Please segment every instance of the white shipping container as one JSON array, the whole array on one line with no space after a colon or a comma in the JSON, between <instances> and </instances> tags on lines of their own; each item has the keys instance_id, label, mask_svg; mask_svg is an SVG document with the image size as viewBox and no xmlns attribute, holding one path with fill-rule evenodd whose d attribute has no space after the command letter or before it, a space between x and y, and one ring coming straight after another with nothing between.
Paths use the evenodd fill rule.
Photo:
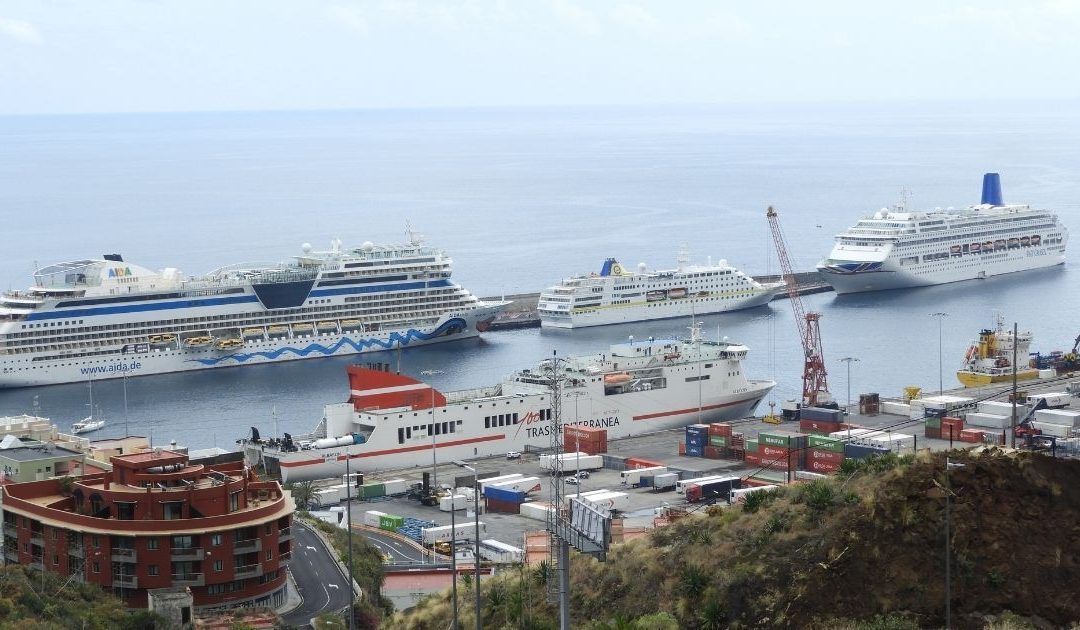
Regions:
<instances>
[{"instance_id":1,"label":"white shipping container","mask_svg":"<svg viewBox=\"0 0 1080 630\"><path fill-rule=\"evenodd\" d=\"M498 482L494 484L488 484L488 487L514 491L518 491L528 493L534 492L540 490L542 483L539 477L521 477L521 478Z\"/></svg>"},{"instance_id":2,"label":"white shipping container","mask_svg":"<svg viewBox=\"0 0 1080 630\"><path fill-rule=\"evenodd\" d=\"M983 401L978 404L978 413L984 413L1002 415L1011 417L1013 408L1013 404L1009 402L999 401ZM1016 406L1018 417L1022 417L1025 413L1024 406L1019 404Z\"/></svg>"},{"instance_id":3,"label":"white shipping container","mask_svg":"<svg viewBox=\"0 0 1080 630\"><path fill-rule=\"evenodd\" d=\"M629 495L624 492L608 492L602 494L586 496L579 498L582 502L592 506L597 509L602 511L625 510L629 505Z\"/></svg>"},{"instance_id":4,"label":"white shipping container","mask_svg":"<svg viewBox=\"0 0 1080 630\"><path fill-rule=\"evenodd\" d=\"M1072 427L1080 427L1080 412L1071 411L1056 409L1043 409L1035 412L1035 418L1041 422L1050 423Z\"/></svg>"},{"instance_id":5,"label":"white shipping container","mask_svg":"<svg viewBox=\"0 0 1080 630\"><path fill-rule=\"evenodd\" d=\"M520 515L527 518L540 521L547 521L551 508L549 504L544 502L528 502L520 504Z\"/></svg>"},{"instance_id":6,"label":"white shipping container","mask_svg":"<svg viewBox=\"0 0 1080 630\"><path fill-rule=\"evenodd\" d=\"M1061 425L1038 421L1034 421L1032 424L1033 428L1040 430L1042 434L1050 436L1063 437L1068 437L1072 427L1070 426Z\"/></svg>"},{"instance_id":7,"label":"white shipping container","mask_svg":"<svg viewBox=\"0 0 1080 630\"><path fill-rule=\"evenodd\" d=\"M640 479L642 475L651 476L666 473L668 470L666 466L655 466L622 471L621 470L620 475L623 484L630 485L636 485L640 483Z\"/></svg>"},{"instance_id":8,"label":"white shipping container","mask_svg":"<svg viewBox=\"0 0 1080 630\"><path fill-rule=\"evenodd\" d=\"M479 482L480 492L482 493L486 487L506 481L522 478L525 476L519 473L512 474L502 475L485 479L481 479Z\"/></svg>"},{"instance_id":9,"label":"white shipping container","mask_svg":"<svg viewBox=\"0 0 1080 630\"><path fill-rule=\"evenodd\" d=\"M385 495L391 495L402 494L408 491L408 483L403 479L395 479L382 482L385 488Z\"/></svg>"},{"instance_id":10,"label":"white shipping container","mask_svg":"<svg viewBox=\"0 0 1080 630\"><path fill-rule=\"evenodd\" d=\"M975 412L968 412L965 418L965 425L987 428L1002 429L1011 426L1011 417L1003 415Z\"/></svg>"},{"instance_id":11,"label":"white shipping container","mask_svg":"<svg viewBox=\"0 0 1080 630\"><path fill-rule=\"evenodd\" d=\"M1040 369L1038 372L1038 378L1043 379L1052 378L1056 376L1056 370L1052 369Z\"/></svg>"},{"instance_id":12,"label":"white shipping container","mask_svg":"<svg viewBox=\"0 0 1080 630\"><path fill-rule=\"evenodd\" d=\"M314 498L317 505L325 507L338 504L343 499L337 487L332 487L318 490L314 494Z\"/></svg>"},{"instance_id":13,"label":"white shipping container","mask_svg":"<svg viewBox=\"0 0 1080 630\"><path fill-rule=\"evenodd\" d=\"M758 492L774 490L779 487L775 485L765 485L767 486L762 486L738 489L733 489L731 492L731 503L741 502L745 502L746 495Z\"/></svg>"},{"instance_id":14,"label":"white shipping container","mask_svg":"<svg viewBox=\"0 0 1080 630\"><path fill-rule=\"evenodd\" d=\"M455 528L457 532L456 537L452 535L453 531L450 525L425 528L421 528L422 542L427 546L433 545L438 542L446 542L456 538L456 540L473 540L473 536L475 532L475 525L473 521L456 524ZM481 520L479 524L482 533L486 531L486 524Z\"/></svg>"},{"instance_id":15,"label":"white shipping container","mask_svg":"<svg viewBox=\"0 0 1080 630\"><path fill-rule=\"evenodd\" d=\"M1030 405L1036 401L1041 400L1045 400L1046 404L1049 408L1054 408L1059 409L1070 404L1071 394L1064 392L1047 392L1049 393L1032 394L1027 397Z\"/></svg>"},{"instance_id":16,"label":"white shipping container","mask_svg":"<svg viewBox=\"0 0 1080 630\"><path fill-rule=\"evenodd\" d=\"M897 415L905 417L910 417L911 407L909 404L895 401L881 401L881 412L886 414Z\"/></svg>"},{"instance_id":17,"label":"white shipping container","mask_svg":"<svg viewBox=\"0 0 1080 630\"><path fill-rule=\"evenodd\" d=\"M448 495L440 498L439 507L440 511L449 512L452 510L463 510L468 508L471 504L471 500L464 495Z\"/></svg>"},{"instance_id":18,"label":"white shipping container","mask_svg":"<svg viewBox=\"0 0 1080 630\"><path fill-rule=\"evenodd\" d=\"M524 558L524 554L523 550L513 546L494 539L481 540L480 547L480 555L483 559L498 563L516 563L523 562Z\"/></svg>"},{"instance_id":19,"label":"white shipping container","mask_svg":"<svg viewBox=\"0 0 1080 630\"><path fill-rule=\"evenodd\" d=\"M599 455L588 455L582 454L580 457L576 455L571 458L564 458L559 465L559 469L563 472L575 472L581 470L597 470L603 467L603 457ZM553 463L549 461L548 470L552 470Z\"/></svg>"},{"instance_id":20,"label":"white shipping container","mask_svg":"<svg viewBox=\"0 0 1080 630\"><path fill-rule=\"evenodd\" d=\"M942 411L943 410L947 411L957 407L967 405L973 402L974 398L950 395L938 395L934 396L923 396L913 400L909 403L913 406L919 405L927 409Z\"/></svg>"},{"instance_id":21,"label":"white shipping container","mask_svg":"<svg viewBox=\"0 0 1080 630\"><path fill-rule=\"evenodd\" d=\"M871 433L859 435L851 440L852 443L887 448L893 451L900 452L906 450L913 450L915 447L915 436L909 434L881 431L877 431Z\"/></svg>"},{"instance_id":22,"label":"white shipping container","mask_svg":"<svg viewBox=\"0 0 1080 630\"><path fill-rule=\"evenodd\" d=\"M796 480L806 480L810 481L822 479L828 479L830 475L808 471L798 470L793 473Z\"/></svg>"},{"instance_id":23,"label":"white shipping container","mask_svg":"<svg viewBox=\"0 0 1080 630\"><path fill-rule=\"evenodd\" d=\"M364 524L373 527L379 527L380 521L380 517L387 516L387 514L380 511L371 510L365 512L363 520Z\"/></svg>"},{"instance_id":24,"label":"white shipping container","mask_svg":"<svg viewBox=\"0 0 1080 630\"><path fill-rule=\"evenodd\" d=\"M709 475L700 477L688 479L683 479L676 482L676 492L680 494L685 494L687 487L692 484L721 479L726 477L726 475Z\"/></svg>"},{"instance_id":25,"label":"white shipping container","mask_svg":"<svg viewBox=\"0 0 1080 630\"><path fill-rule=\"evenodd\" d=\"M875 429L857 428L847 429L841 431L829 433L829 437L841 439L852 439L865 434L877 432Z\"/></svg>"},{"instance_id":26,"label":"white shipping container","mask_svg":"<svg viewBox=\"0 0 1080 630\"><path fill-rule=\"evenodd\" d=\"M659 474L654 477L653 487L658 490L665 490L674 488L678 480L678 473L665 473L663 474Z\"/></svg>"}]
</instances>

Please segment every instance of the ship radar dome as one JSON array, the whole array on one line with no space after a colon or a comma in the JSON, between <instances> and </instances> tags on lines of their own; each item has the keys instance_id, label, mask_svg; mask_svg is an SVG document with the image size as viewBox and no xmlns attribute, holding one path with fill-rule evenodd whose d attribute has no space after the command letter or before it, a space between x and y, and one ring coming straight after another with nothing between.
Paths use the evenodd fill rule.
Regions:
<instances>
[{"instance_id":1,"label":"ship radar dome","mask_svg":"<svg viewBox=\"0 0 1080 630\"><path fill-rule=\"evenodd\" d=\"M644 274L647 268L647 264L643 262L639 262L637 266L639 272Z\"/></svg>"},{"instance_id":2,"label":"ship radar dome","mask_svg":"<svg viewBox=\"0 0 1080 630\"><path fill-rule=\"evenodd\" d=\"M361 249L365 252L371 252L374 248L374 243L370 241L366 241L362 244Z\"/></svg>"},{"instance_id":3,"label":"ship radar dome","mask_svg":"<svg viewBox=\"0 0 1080 630\"><path fill-rule=\"evenodd\" d=\"M306 242L301 245L301 249L304 254L309 254L312 250L312 245Z\"/></svg>"}]
</instances>

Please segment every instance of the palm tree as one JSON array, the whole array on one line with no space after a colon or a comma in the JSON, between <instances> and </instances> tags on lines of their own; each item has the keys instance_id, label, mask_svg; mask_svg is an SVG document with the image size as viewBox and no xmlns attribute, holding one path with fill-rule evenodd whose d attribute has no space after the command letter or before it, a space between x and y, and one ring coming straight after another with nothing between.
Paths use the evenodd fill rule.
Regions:
<instances>
[{"instance_id":1,"label":"palm tree","mask_svg":"<svg viewBox=\"0 0 1080 630\"><path fill-rule=\"evenodd\" d=\"M310 508L314 502L315 496L315 489L312 481L302 481L287 485L286 489L290 491L296 506L300 509L306 510Z\"/></svg>"}]
</instances>

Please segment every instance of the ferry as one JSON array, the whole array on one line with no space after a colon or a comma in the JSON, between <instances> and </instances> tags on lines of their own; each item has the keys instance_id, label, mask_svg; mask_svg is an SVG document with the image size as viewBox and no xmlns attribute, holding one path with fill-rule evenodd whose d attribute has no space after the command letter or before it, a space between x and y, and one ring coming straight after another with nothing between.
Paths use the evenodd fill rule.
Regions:
<instances>
[{"instance_id":1,"label":"ferry","mask_svg":"<svg viewBox=\"0 0 1080 630\"><path fill-rule=\"evenodd\" d=\"M677 256L678 268L671 270L648 271L644 262L639 265L637 272L630 271L613 258L605 260L599 273L572 277L542 292L538 304L538 313L542 326L567 329L725 312L756 307L769 303L776 295L784 290L784 282L760 283L722 260L716 265L690 265L688 254L684 251Z\"/></svg>"},{"instance_id":2,"label":"ferry","mask_svg":"<svg viewBox=\"0 0 1080 630\"><path fill-rule=\"evenodd\" d=\"M909 211L904 200L890 209L883 209L838 235L832 252L816 267L839 294L942 284L1064 264L1068 232L1055 213L1025 205L1003 203L999 175L987 172L984 176L981 204L957 211L952 209L917 212Z\"/></svg>"},{"instance_id":3,"label":"ferry","mask_svg":"<svg viewBox=\"0 0 1080 630\"><path fill-rule=\"evenodd\" d=\"M0 389L257 364L394 349L473 337L484 331L506 302L484 302L450 280L452 261L446 253L423 243L420 236L409 230L406 244L378 245L368 242L355 249L344 249L336 238L328 251L316 251L306 243L291 261L275 264L242 264L223 267L201 277L186 277L174 267L157 272L129 263L117 254L50 265L37 270L30 290L0 294Z\"/></svg>"},{"instance_id":4,"label":"ferry","mask_svg":"<svg viewBox=\"0 0 1080 630\"><path fill-rule=\"evenodd\" d=\"M254 430L251 439L243 440L246 462L279 472L284 482L329 478L344 474L346 458L354 472L373 472L412 467L436 459L443 462L523 451L529 446L548 447L551 441L553 376L561 382L562 425L585 425L607 429L609 440L702 422L716 422L747 417L775 385L775 381L748 379L742 369L749 348L738 343L702 340L699 327L693 326L690 339L631 341L612 345L607 353L562 359L545 359L537 367L524 369L493 386L445 393L407 375L391 372L385 364L347 367L351 395L346 403L325 405L323 416L311 434L263 441Z\"/></svg>"},{"instance_id":5,"label":"ferry","mask_svg":"<svg viewBox=\"0 0 1080 630\"><path fill-rule=\"evenodd\" d=\"M1029 353L1032 336L1031 332L1019 332L1014 341L1013 331L1005 328L1003 316L998 315L996 330L985 329L981 331L977 340L970 345L966 352L963 365L957 373L958 380L966 387L977 387L998 383L1011 382L1013 375L1014 342L1017 360L1016 375L1017 380L1028 380L1038 377L1038 370L1029 366Z\"/></svg>"}]
</instances>

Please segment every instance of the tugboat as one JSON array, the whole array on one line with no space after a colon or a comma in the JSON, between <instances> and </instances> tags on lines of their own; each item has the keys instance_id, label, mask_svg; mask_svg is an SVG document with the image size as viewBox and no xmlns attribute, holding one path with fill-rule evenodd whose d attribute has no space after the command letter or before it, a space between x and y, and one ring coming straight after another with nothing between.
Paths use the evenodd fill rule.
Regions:
<instances>
[{"instance_id":1,"label":"tugboat","mask_svg":"<svg viewBox=\"0 0 1080 630\"><path fill-rule=\"evenodd\" d=\"M997 319L997 326L995 330L985 329L980 332L978 338L967 350L962 368L957 373L957 378L966 387L976 387L1010 381L1013 377L1013 355L1017 356L1016 377L1019 381L1038 377L1038 370L1031 368L1027 364L1032 336L1030 332L1020 332L1014 341L1012 330L1005 330L1003 318L999 315ZM1014 354L1014 342L1016 347Z\"/></svg>"}]
</instances>

